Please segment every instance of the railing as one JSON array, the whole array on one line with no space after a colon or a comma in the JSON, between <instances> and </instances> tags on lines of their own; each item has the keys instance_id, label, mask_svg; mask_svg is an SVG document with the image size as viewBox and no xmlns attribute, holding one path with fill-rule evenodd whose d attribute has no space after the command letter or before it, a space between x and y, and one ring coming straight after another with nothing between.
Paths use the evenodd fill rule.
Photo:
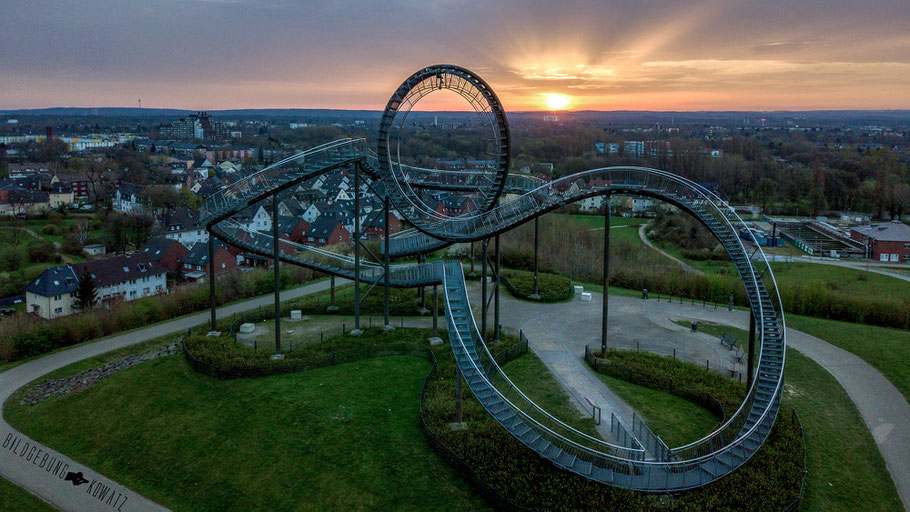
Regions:
<instances>
[{"instance_id":1,"label":"railing","mask_svg":"<svg viewBox=\"0 0 910 512\"><path fill-rule=\"evenodd\" d=\"M669 461L672 457L672 450L662 441L660 437L653 433L650 429L640 418L635 412L633 412L632 431L633 435L642 445L646 452L653 454L656 460L663 461Z\"/></svg>"}]
</instances>

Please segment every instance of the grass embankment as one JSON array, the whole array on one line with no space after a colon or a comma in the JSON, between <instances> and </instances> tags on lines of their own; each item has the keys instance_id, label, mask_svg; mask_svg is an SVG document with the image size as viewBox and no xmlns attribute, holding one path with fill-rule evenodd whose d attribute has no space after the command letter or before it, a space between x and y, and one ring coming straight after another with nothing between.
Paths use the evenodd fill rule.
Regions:
<instances>
[{"instance_id":1,"label":"grass embankment","mask_svg":"<svg viewBox=\"0 0 910 512\"><path fill-rule=\"evenodd\" d=\"M615 393L641 415L648 427L670 447L682 446L702 438L713 430L718 424L719 419L706 409L692 402L665 392L637 385L611 376L598 373L597 376Z\"/></svg>"},{"instance_id":2,"label":"grass embankment","mask_svg":"<svg viewBox=\"0 0 910 512\"><path fill-rule=\"evenodd\" d=\"M599 437L593 417L582 417L564 388L555 378L543 362L533 352L529 351L518 358L504 365L503 370L517 387L544 410L575 428L594 437Z\"/></svg>"},{"instance_id":3,"label":"grass embankment","mask_svg":"<svg viewBox=\"0 0 910 512\"><path fill-rule=\"evenodd\" d=\"M802 510L900 510L902 506L888 471L871 435L855 405L834 377L818 364L795 350L788 348L785 371L784 404L789 404L796 410L804 427L807 455L807 473ZM699 329L710 334L730 333L740 340L748 340L748 332L734 327L700 324ZM797 323L804 321L811 323L834 324L828 327L891 330L797 316ZM794 327L794 315L787 315L788 326ZM844 338L851 335L849 329L843 333Z\"/></svg>"},{"instance_id":4,"label":"grass embankment","mask_svg":"<svg viewBox=\"0 0 910 512\"><path fill-rule=\"evenodd\" d=\"M55 509L40 499L14 484L6 479L0 478L0 510L13 512L14 511L30 512L35 511L54 511Z\"/></svg>"},{"instance_id":5,"label":"grass embankment","mask_svg":"<svg viewBox=\"0 0 910 512\"><path fill-rule=\"evenodd\" d=\"M877 369L910 401L910 374L907 370L907 361L910 361L910 332L895 329L822 319L797 315L786 315L787 326L822 339L856 355Z\"/></svg>"},{"instance_id":6,"label":"grass embankment","mask_svg":"<svg viewBox=\"0 0 910 512\"><path fill-rule=\"evenodd\" d=\"M375 358L341 366L265 378L219 381L194 373L180 355L153 360L110 377L82 392L29 407L19 405L15 398L7 404L7 416L16 427L160 503L176 510L223 510L426 509L459 510L485 508L484 503L430 450L419 428L417 398L429 363L410 357ZM403 339L405 330L399 330L397 340ZM62 421L68 428L58 429Z\"/></svg>"}]
</instances>

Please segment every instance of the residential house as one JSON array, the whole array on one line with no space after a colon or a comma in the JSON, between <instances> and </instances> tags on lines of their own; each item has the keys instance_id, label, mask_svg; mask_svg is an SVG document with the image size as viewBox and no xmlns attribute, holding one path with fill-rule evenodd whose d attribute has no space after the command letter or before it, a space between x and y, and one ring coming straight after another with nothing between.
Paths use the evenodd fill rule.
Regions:
<instances>
[{"instance_id":1,"label":"residential house","mask_svg":"<svg viewBox=\"0 0 910 512\"><path fill-rule=\"evenodd\" d=\"M14 185L7 184L5 185L0 185L0 216L5 215L31 215L40 214L49 210L49 195L45 192L37 190L25 189L20 188Z\"/></svg>"},{"instance_id":2,"label":"residential house","mask_svg":"<svg viewBox=\"0 0 910 512\"><path fill-rule=\"evenodd\" d=\"M68 184L57 182L52 184L49 194L49 206L52 208L61 208L74 203L74 193L72 188Z\"/></svg>"},{"instance_id":3,"label":"residential house","mask_svg":"<svg viewBox=\"0 0 910 512\"><path fill-rule=\"evenodd\" d=\"M143 186L126 183L122 183L115 193L112 207L114 211L125 213L138 213L142 208L142 202L141 195L144 188Z\"/></svg>"},{"instance_id":4,"label":"residential house","mask_svg":"<svg viewBox=\"0 0 910 512\"><path fill-rule=\"evenodd\" d=\"M193 210L183 207L179 207L165 214L163 218L164 230L164 237L179 242L189 249L193 248L195 244L207 242L209 239L208 231L203 227L197 224L199 213Z\"/></svg>"},{"instance_id":5,"label":"residential house","mask_svg":"<svg viewBox=\"0 0 910 512\"><path fill-rule=\"evenodd\" d=\"M181 258L182 271L185 279L191 281L195 281L204 280L209 270L209 242L198 243ZM223 243L216 241L214 249L214 263L215 267L214 271L216 276L223 273L237 270L237 259L227 248Z\"/></svg>"},{"instance_id":6,"label":"residential house","mask_svg":"<svg viewBox=\"0 0 910 512\"><path fill-rule=\"evenodd\" d=\"M298 243L302 243L305 237L305 233L311 228L310 223L301 218L292 216L279 216L279 225L278 223L279 236L292 242Z\"/></svg>"},{"instance_id":7,"label":"residential house","mask_svg":"<svg viewBox=\"0 0 910 512\"><path fill-rule=\"evenodd\" d=\"M321 217L312 223L310 228L305 235L305 243L310 245L321 246L351 241L351 234L338 220L328 217Z\"/></svg>"},{"instance_id":8,"label":"residential house","mask_svg":"<svg viewBox=\"0 0 910 512\"><path fill-rule=\"evenodd\" d=\"M143 251L128 255L120 256L49 268L26 287L26 297L27 311L48 319L70 314L78 311L76 296L80 277L84 271L88 271L95 283L95 299L102 304L116 299L131 300L167 292L166 269Z\"/></svg>"},{"instance_id":9,"label":"residential house","mask_svg":"<svg viewBox=\"0 0 910 512\"><path fill-rule=\"evenodd\" d=\"M169 273L175 274L181 269L182 265L181 261L189 251L183 244L176 240L163 237L153 237L148 241L143 249L153 260L159 263L166 268Z\"/></svg>"}]
</instances>

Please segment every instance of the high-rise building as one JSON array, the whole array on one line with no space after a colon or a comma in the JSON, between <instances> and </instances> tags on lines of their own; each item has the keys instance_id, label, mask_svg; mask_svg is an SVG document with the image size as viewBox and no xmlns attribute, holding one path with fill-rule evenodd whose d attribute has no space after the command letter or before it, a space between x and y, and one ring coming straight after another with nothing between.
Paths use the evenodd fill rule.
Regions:
<instances>
[{"instance_id":1,"label":"high-rise building","mask_svg":"<svg viewBox=\"0 0 910 512\"><path fill-rule=\"evenodd\" d=\"M188 116L161 129L161 138L165 139L180 140L215 140L224 138L227 131L225 127L205 112L200 112Z\"/></svg>"}]
</instances>

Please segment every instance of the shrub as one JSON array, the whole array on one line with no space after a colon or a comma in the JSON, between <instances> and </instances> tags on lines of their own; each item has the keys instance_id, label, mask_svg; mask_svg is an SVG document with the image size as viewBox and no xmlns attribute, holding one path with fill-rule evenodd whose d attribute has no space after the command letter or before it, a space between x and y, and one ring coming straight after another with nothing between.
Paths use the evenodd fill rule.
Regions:
<instances>
[{"instance_id":1,"label":"shrub","mask_svg":"<svg viewBox=\"0 0 910 512\"><path fill-rule=\"evenodd\" d=\"M42 229L42 233L46 235L58 235L60 234L60 230L57 225L51 224L46 224Z\"/></svg>"},{"instance_id":2,"label":"shrub","mask_svg":"<svg viewBox=\"0 0 910 512\"><path fill-rule=\"evenodd\" d=\"M548 303L568 300L573 294L571 281L565 277L547 273L538 273L538 293L540 297L539 301ZM513 270L503 270L503 286L513 295L518 298L527 299L534 291L534 276L533 272Z\"/></svg>"},{"instance_id":3,"label":"shrub","mask_svg":"<svg viewBox=\"0 0 910 512\"><path fill-rule=\"evenodd\" d=\"M28 255L30 263L42 263L51 261L54 256L56 251L52 245L48 243L36 243L28 247Z\"/></svg>"}]
</instances>

